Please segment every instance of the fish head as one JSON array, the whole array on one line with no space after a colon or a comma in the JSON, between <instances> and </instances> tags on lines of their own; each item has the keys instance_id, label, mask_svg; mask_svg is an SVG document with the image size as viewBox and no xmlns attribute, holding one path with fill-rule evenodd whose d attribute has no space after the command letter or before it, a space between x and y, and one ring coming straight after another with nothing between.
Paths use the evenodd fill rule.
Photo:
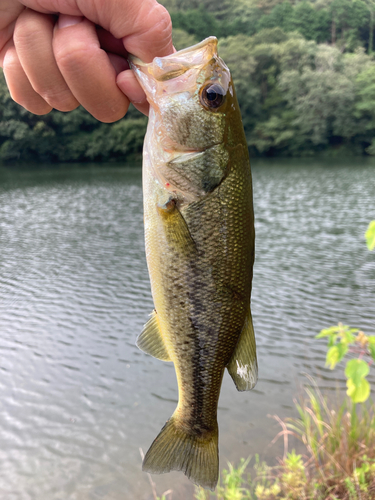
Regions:
<instances>
[{"instance_id":1,"label":"fish head","mask_svg":"<svg viewBox=\"0 0 375 500\"><path fill-rule=\"evenodd\" d=\"M146 153L152 156L152 164L159 181L175 193L177 197L195 199L203 196L217 185L224 173L227 160L225 145L228 140L228 125L233 114L240 117L238 106L229 69L217 53L217 38L209 37L198 44L165 57L156 58L150 63L144 63L137 58L131 57L131 64L150 104L150 117L148 135L145 145ZM207 171L209 162L214 172Z\"/></svg>"}]
</instances>

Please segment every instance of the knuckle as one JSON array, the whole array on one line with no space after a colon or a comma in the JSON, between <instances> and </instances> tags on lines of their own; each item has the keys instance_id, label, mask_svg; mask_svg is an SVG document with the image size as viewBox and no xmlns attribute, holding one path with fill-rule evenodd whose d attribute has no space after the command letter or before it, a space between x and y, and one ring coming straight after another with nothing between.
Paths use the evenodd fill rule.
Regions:
<instances>
[{"instance_id":1,"label":"knuckle","mask_svg":"<svg viewBox=\"0 0 375 500\"><path fill-rule=\"evenodd\" d=\"M28 47L30 43L34 40L32 34L33 32L35 37L36 28L35 23L31 21L30 23L25 22L22 14L17 21L14 32L14 41L15 45L19 48Z\"/></svg>"},{"instance_id":2,"label":"knuckle","mask_svg":"<svg viewBox=\"0 0 375 500\"><path fill-rule=\"evenodd\" d=\"M14 35L14 42L18 50L29 50L29 48L39 43L41 37L44 33L44 26L47 21L48 23L47 16L43 16L37 13L34 13L27 9L18 18L15 26Z\"/></svg>"},{"instance_id":3,"label":"knuckle","mask_svg":"<svg viewBox=\"0 0 375 500\"><path fill-rule=\"evenodd\" d=\"M39 95L35 92L23 71L18 58L15 48L11 47L7 52L5 56L3 66L4 74L11 97L15 102L34 114L41 115L46 114L52 110L51 106Z\"/></svg>"},{"instance_id":4,"label":"knuckle","mask_svg":"<svg viewBox=\"0 0 375 500\"><path fill-rule=\"evenodd\" d=\"M39 94L52 108L65 112L70 111L78 107L79 104L70 91L66 89L50 89L39 91L35 89Z\"/></svg>"},{"instance_id":5,"label":"knuckle","mask_svg":"<svg viewBox=\"0 0 375 500\"><path fill-rule=\"evenodd\" d=\"M172 24L171 17L169 13L163 5L156 3L154 7L150 10L148 15L149 23L148 31L159 37L163 37L163 35L167 37L171 36L172 28Z\"/></svg>"},{"instance_id":6,"label":"knuckle","mask_svg":"<svg viewBox=\"0 0 375 500\"><path fill-rule=\"evenodd\" d=\"M79 71L82 67L90 63L92 56L92 48L81 42L76 42L72 46L69 44L60 45L55 51L55 55L56 61L59 67L62 72L72 72Z\"/></svg>"}]
</instances>

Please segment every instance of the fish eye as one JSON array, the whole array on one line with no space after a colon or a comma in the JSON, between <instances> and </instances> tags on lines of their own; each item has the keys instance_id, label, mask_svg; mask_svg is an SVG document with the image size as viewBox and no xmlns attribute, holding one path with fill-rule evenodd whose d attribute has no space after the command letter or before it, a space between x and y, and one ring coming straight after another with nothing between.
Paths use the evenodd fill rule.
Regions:
<instances>
[{"instance_id":1,"label":"fish eye","mask_svg":"<svg viewBox=\"0 0 375 500\"><path fill-rule=\"evenodd\" d=\"M215 83L214 84L210 83L204 87L201 92L200 97L201 102L206 108L215 109L219 108L224 102L226 93L224 89L219 84Z\"/></svg>"}]
</instances>

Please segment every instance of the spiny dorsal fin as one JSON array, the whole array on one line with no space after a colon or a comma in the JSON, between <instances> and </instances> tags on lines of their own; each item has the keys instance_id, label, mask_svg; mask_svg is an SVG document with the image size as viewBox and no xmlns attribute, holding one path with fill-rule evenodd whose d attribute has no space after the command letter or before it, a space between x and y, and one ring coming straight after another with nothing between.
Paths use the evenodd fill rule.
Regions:
<instances>
[{"instance_id":1,"label":"spiny dorsal fin","mask_svg":"<svg viewBox=\"0 0 375 500\"><path fill-rule=\"evenodd\" d=\"M251 390L256 385L258 372L255 338L253 329L251 313L249 309L238 343L227 366L228 371L232 378L238 390L241 391Z\"/></svg>"},{"instance_id":2,"label":"spiny dorsal fin","mask_svg":"<svg viewBox=\"0 0 375 500\"><path fill-rule=\"evenodd\" d=\"M143 330L136 340L136 346L144 352L153 356L154 357L163 361L171 361L170 357L168 353L162 337L157 316L156 311L152 311L151 317L145 325Z\"/></svg>"}]
</instances>

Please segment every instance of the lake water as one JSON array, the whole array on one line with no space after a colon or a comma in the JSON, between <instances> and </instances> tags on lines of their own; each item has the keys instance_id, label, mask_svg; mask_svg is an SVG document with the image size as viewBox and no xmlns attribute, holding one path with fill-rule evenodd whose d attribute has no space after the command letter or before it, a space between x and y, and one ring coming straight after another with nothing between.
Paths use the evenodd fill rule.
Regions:
<instances>
[{"instance_id":1,"label":"lake water","mask_svg":"<svg viewBox=\"0 0 375 500\"><path fill-rule=\"evenodd\" d=\"M146 450L176 406L177 389L173 366L146 355L135 347L135 340L153 307L144 253L141 178L139 167L74 165L45 168L0 168L0 497L9 500L147 500L152 497L147 475L141 471L140 449ZM363 237L369 221L375 218L375 161L360 159L342 162L308 160L253 161L253 173L257 239L252 306L258 349L260 377L255 391L239 394L226 374L219 403L220 465L257 453L271 461L281 452L281 443L268 446L280 429L268 414L286 417L294 414L293 402L305 372L318 376L322 386L333 393L345 385L339 367L334 373L324 368L325 342L313 338L322 328L341 321L375 335L375 252L369 253ZM154 477L159 494L171 487L174 500L192 499L193 486L182 474L177 472Z\"/></svg>"}]
</instances>

